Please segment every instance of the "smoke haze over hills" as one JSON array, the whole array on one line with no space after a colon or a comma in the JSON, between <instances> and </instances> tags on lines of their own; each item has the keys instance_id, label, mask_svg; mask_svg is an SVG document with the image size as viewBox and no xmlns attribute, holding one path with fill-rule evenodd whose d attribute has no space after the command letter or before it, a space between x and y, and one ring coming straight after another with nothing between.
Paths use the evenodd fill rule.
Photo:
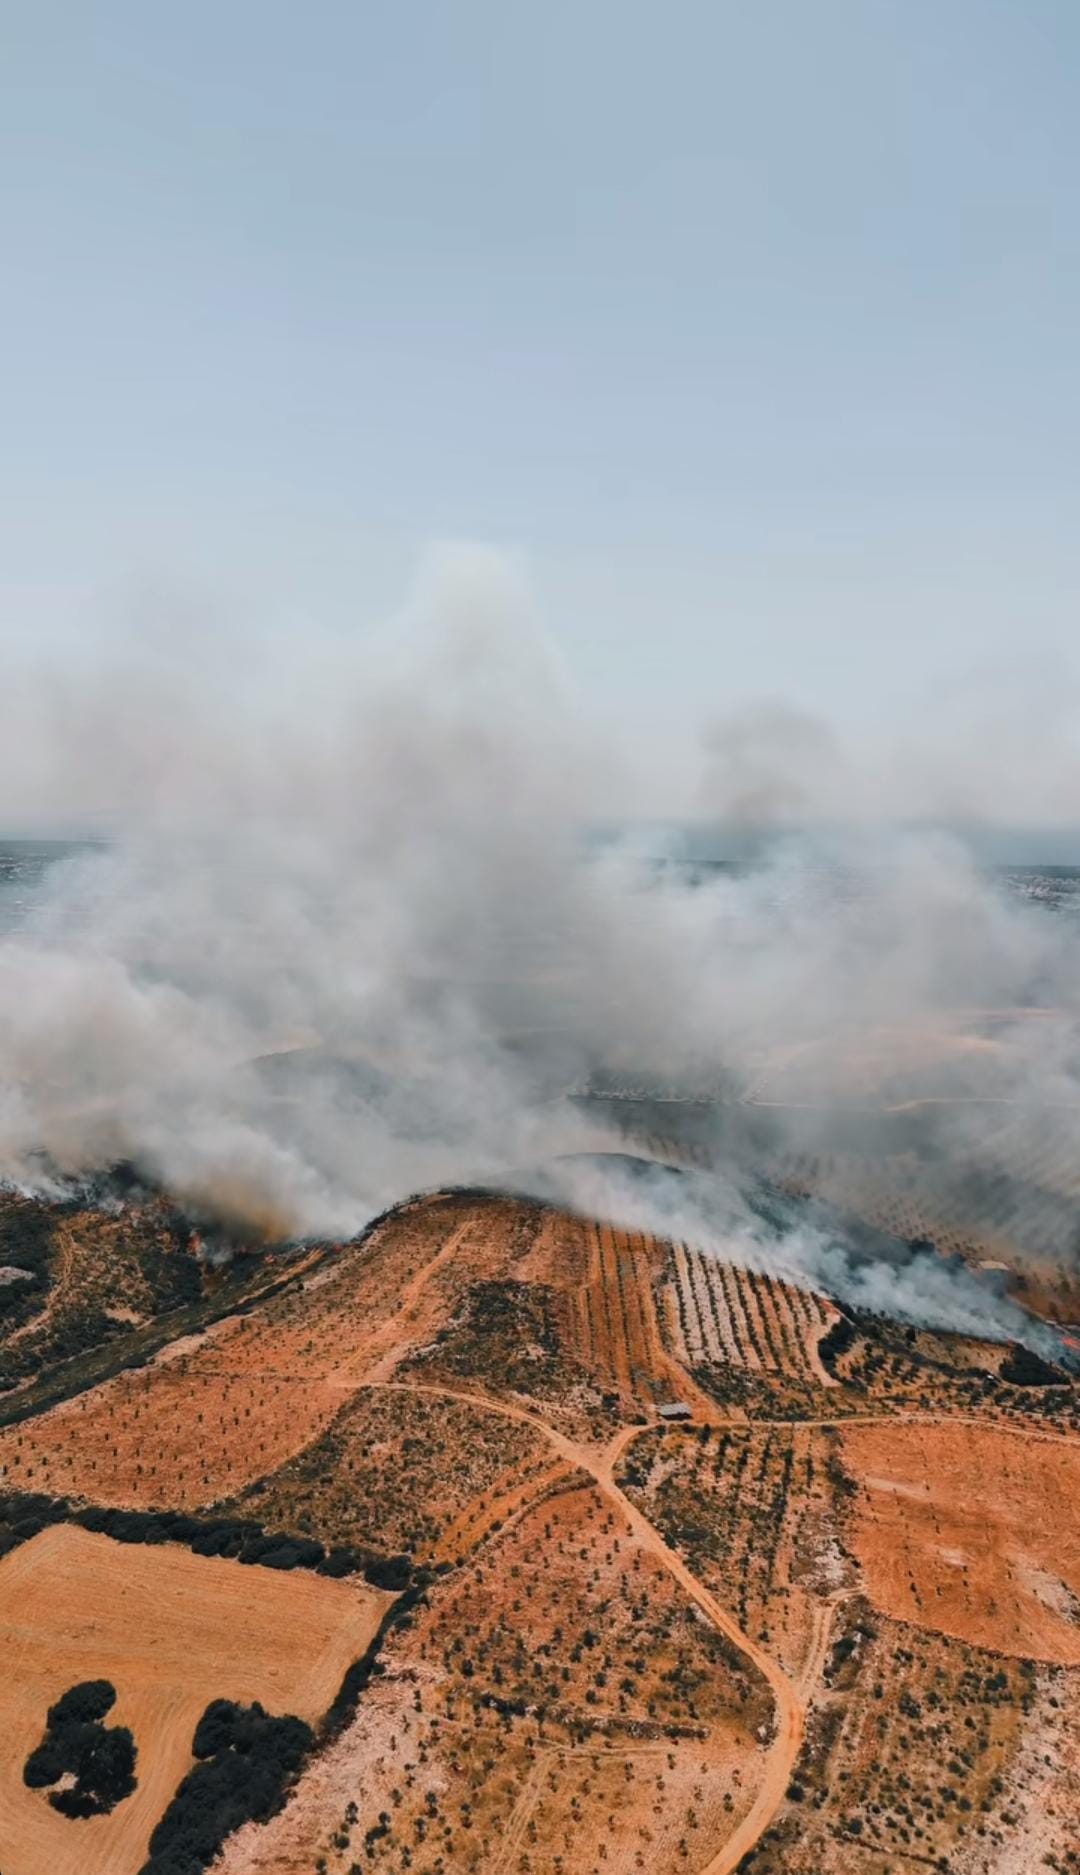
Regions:
<instances>
[{"instance_id":1,"label":"smoke haze over hills","mask_svg":"<svg viewBox=\"0 0 1080 1875\"><path fill-rule=\"evenodd\" d=\"M886 795L856 797L861 828L780 839L758 866L690 879L630 839L586 840L618 782L618 756L594 737L520 587L493 556L462 551L434 561L395 628L347 649L338 642L273 647L220 633L97 648L82 671L21 670L0 756L4 801L52 817L101 816L108 842L60 859L0 947L0 1176L29 1184L79 1176L130 1158L187 1202L257 1236L351 1233L385 1205L422 1186L503 1179L597 1145L598 1123L566 1096L589 1085L661 1087L767 1108L794 1145L820 1151L842 1143L853 1112L881 1105L881 1062L908 1036L907 1081L884 1104L916 1100L936 1152L975 1155L991 1173L1010 1173L1008 1129L983 1125L985 1113L1052 1111L1069 1128L1080 1106L1079 957L1073 923L1003 892L948 835L881 832ZM820 725L773 708L709 731L702 801L736 822L836 817L851 795L850 772ZM671 1192L624 1187L605 1201L725 1244L753 1234L735 1162L712 1187L683 1188L673 1222ZM917 1296L888 1295L890 1307L993 1327L996 1303L957 1276L920 1274ZM870 1293L819 1231L808 1227L785 1244L785 1260L836 1291ZM998 1010L992 1037L961 1042L958 1012ZM556 1181L571 1198L598 1175L567 1159ZM1046 810L1044 793L1020 789L1022 813ZM956 810L989 805L992 791L951 799ZM921 766L911 811L928 811Z\"/></svg>"}]
</instances>

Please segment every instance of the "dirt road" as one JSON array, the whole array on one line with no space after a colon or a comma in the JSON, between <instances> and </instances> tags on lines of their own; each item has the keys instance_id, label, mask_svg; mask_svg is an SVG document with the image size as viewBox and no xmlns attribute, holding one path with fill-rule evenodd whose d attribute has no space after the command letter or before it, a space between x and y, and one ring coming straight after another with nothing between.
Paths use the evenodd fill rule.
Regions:
<instances>
[{"instance_id":1,"label":"dirt road","mask_svg":"<svg viewBox=\"0 0 1080 1875\"><path fill-rule=\"evenodd\" d=\"M563 1460L590 1476L602 1494L618 1508L640 1541L703 1612L712 1625L749 1659L771 1689L776 1707L776 1730L767 1750L763 1779L753 1805L717 1854L699 1871L699 1875L732 1875L742 1857L764 1832L782 1801L802 1742L807 1709L804 1693L779 1666L736 1622L617 1484L613 1471L624 1449L644 1428L623 1428L601 1451L567 1437L531 1412L484 1395L433 1384L382 1382L371 1378L362 1385L382 1385L398 1391L417 1392L458 1400L529 1426L545 1438ZM813 1659L823 1658L828 1636L827 1620L815 1641Z\"/></svg>"},{"instance_id":2,"label":"dirt road","mask_svg":"<svg viewBox=\"0 0 1080 1875\"><path fill-rule=\"evenodd\" d=\"M361 1352L328 1375L327 1385L340 1388L376 1384L389 1379L410 1341L410 1330L415 1326L424 1294L432 1279L443 1266L452 1260L461 1243L474 1227L474 1218L469 1217L450 1232L435 1254L421 1267L404 1288L398 1310L378 1327L364 1344ZM373 1355L378 1356L371 1365Z\"/></svg>"}]
</instances>

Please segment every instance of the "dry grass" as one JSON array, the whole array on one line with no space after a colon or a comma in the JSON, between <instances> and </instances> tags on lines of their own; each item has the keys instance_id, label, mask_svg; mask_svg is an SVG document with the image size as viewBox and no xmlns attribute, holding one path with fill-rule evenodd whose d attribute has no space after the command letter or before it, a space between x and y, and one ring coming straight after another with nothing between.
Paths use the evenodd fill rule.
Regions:
<instances>
[{"instance_id":1,"label":"dry grass","mask_svg":"<svg viewBox=\"0 0 1080 1875\"><path fill-rule=\"evenodd\" d=\"M211 1699L260 1700L269 1711L316 1720L331 1703L347 1667L368 1645L389 1598L367 1587L194 1556L184 1549L125 1546L71 1526L55 1526L0 1560L0 1619L4 1664L0 1703L4 1748L0 1774L0 1817L4 1875L134 1875L145 1857L149 1837L191 1762L190 1743L198 1718ZM47 1707L72 1683L99 1677L111 1680L119 1695L108 1722L129 1725L138 1748L136 1792L106 1816L72 1822L51 1808L44 1793L24 1787L22 1765L44 1732Z\"/></svg>"},{"instance_id":2,"label":"dry grass","mask_svg":"<svg viewBox=\"0 0 1080 1875\"><path fill-rule=\"evenodd\" d=\"M986 1426L908 1424L845 1427L842 1436L843 1464L860 1487L853 1504L849 1539L858 1557L869 1597L888 1614L1009 1654L1061 1664L1080 1664L1080 1445L1022 1439Z\"/></svg>"}]
</instances>

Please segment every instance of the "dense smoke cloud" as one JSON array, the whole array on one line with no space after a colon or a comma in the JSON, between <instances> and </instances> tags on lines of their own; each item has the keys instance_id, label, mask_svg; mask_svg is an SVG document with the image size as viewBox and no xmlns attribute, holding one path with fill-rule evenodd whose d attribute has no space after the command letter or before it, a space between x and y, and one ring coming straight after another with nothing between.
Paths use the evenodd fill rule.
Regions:
<instances>
[{"instance_id":1,"label":"dense smoke cloud","mask_svg":"<svg viewBox=\"0 0 1080 1875\"><path fill-rule=\"evenodd\" d=\"M1077 958L1068 925L1004 901L951 839L904 836L788 842L752 872L698 879L643 862L636 843L589 836L612 779L521 589L491 556L460 552L433 562L403 618L348 647L311 638L272 645L190 625L134 650L97 647L81 670L22 673L0 751L4 819L101 817L108 841L57 866L31 919L0 941L0 1177L40 1185L131 1159L189 1203L253 1236L346 1233L409 1191L454 1182L518 1182L543 1163L574 1197L582 1168L558 1155L594 1149L600 1123L576 1097L588 1086L691 1092L729 1103L715 1111L771 1113L791 1150L832 1150L861 1106L881 1105L874 1077L902 1034L913 1062L948 1066L950 1100L934 1123L938 1148L951 1150L973 1120L955 1095L982 1097L990 1049L995 1102L1046 1103L1067 1114L1080 1100L1080 1073L1067 1024L1002 1017L987 1047L955 1037L957 1009L1076 1008ZM774 712L713 748L729 796L754 815L804 813L806 770L829 770L839 791L844 763L813 725ZM714 1242L737 1237L738 1165L685 1208L684 1232ZM864 1284L820 1231L792 1232L783 1253L811 1278L852 1294ZM944 1274L905 1310L970 1317ZM762 751L770 740L787 746L789 777L777 782ZM644 1220L660 1200L639 1184L635 1201Z\"/></svg>"}]
</instances>

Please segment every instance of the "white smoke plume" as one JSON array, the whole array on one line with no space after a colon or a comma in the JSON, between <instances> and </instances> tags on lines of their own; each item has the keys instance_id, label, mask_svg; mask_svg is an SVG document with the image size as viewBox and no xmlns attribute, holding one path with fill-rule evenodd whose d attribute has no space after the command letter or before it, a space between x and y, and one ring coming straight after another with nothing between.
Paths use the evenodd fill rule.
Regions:
<instances>
[{"instance_id":1,"label":"white smoke plume","mask_svg":"<svg viewBox=\"0 0 1080 1875\"><path fill-rule=\"evenodd\" d=\"M1026 649L1015 660L964 671L926 693L915 691L871 730L841 729L818 715L774 697L713 714L705 725L698 805L700 812L748 830L829 822L873 828L889 822L963 826L972 829L1066 829L1075 847L1080 820L1080 680L1061 654Z\"/></svg>"},{"instance_id":2,"label":"white smoke plume","mask_svg":"<svg viewBox=\"0 0 1080 1875\"><path fill-rule=\"evenodd\" d=\"M350 1233L392 1201L433 1185L520 1179L526 1169L596 1144L597 1122L575 1098L592 1078L610 1088L694 1092L725 1102L717 1114L773 1115L791 1146L823 1151L876 1096L882 1052L950 1076L935 1135L938 1152L955 1147L982 1099L989 1050L996 1115L1080 1107L1080 1065L1073 1041L1080 963L1068 924L1004 900L954 840L923 835L792 842L752 872L697 881L643 863L632 841L597 843L588 832L610 799L611 757L597 749L523 592L492 556L458 551L435 561L402 619L348 646L311 637L270 644L190 623L133 648L95 646L80 665L13 672L0 739L0 822L62 816L105 828L103 844L56 867L32 916L0 940L0 1176L25 1184L76 1177L130 1158L185 1201L256 1237ZM844 761L814 729L783 715L713 748L728 796L753 815L801 806L806 768L827 769L839 800ZM825 1284L857 1286L826 1242L808 1232L796 1260ZM958 1010L1002 1010L987 1046L965 1037ZM789 779L778 782L762 751L768 737L787 748ZM999 1125L985 1152L1012 1167Z\"/></svg>"},{"instance_id":3,"label":"white smoke plume","mask_svg":"<svg viewBox=\"0 0 1080 1875\"><path fill-rule=\"evenodd\" d=\"M624 1229L642 1231L716 1255L725 1262L778 1279L795 1288L822 1292L846 1306L904 1324L992 1341L1022 1341L1051 1360L1061 1357L1060 1335L1032 1318L1019 1304L991 1288L963 1264L944 1260L928 1246L890 1256L854 1242L796 1204L786 1206L771 1193L769 1205L753 1204L743 1167L665 1177L658 1167L600 1154L560 1166L550 1191L584 1215L603 1218Z\"/></svg>"}]
</instances>

